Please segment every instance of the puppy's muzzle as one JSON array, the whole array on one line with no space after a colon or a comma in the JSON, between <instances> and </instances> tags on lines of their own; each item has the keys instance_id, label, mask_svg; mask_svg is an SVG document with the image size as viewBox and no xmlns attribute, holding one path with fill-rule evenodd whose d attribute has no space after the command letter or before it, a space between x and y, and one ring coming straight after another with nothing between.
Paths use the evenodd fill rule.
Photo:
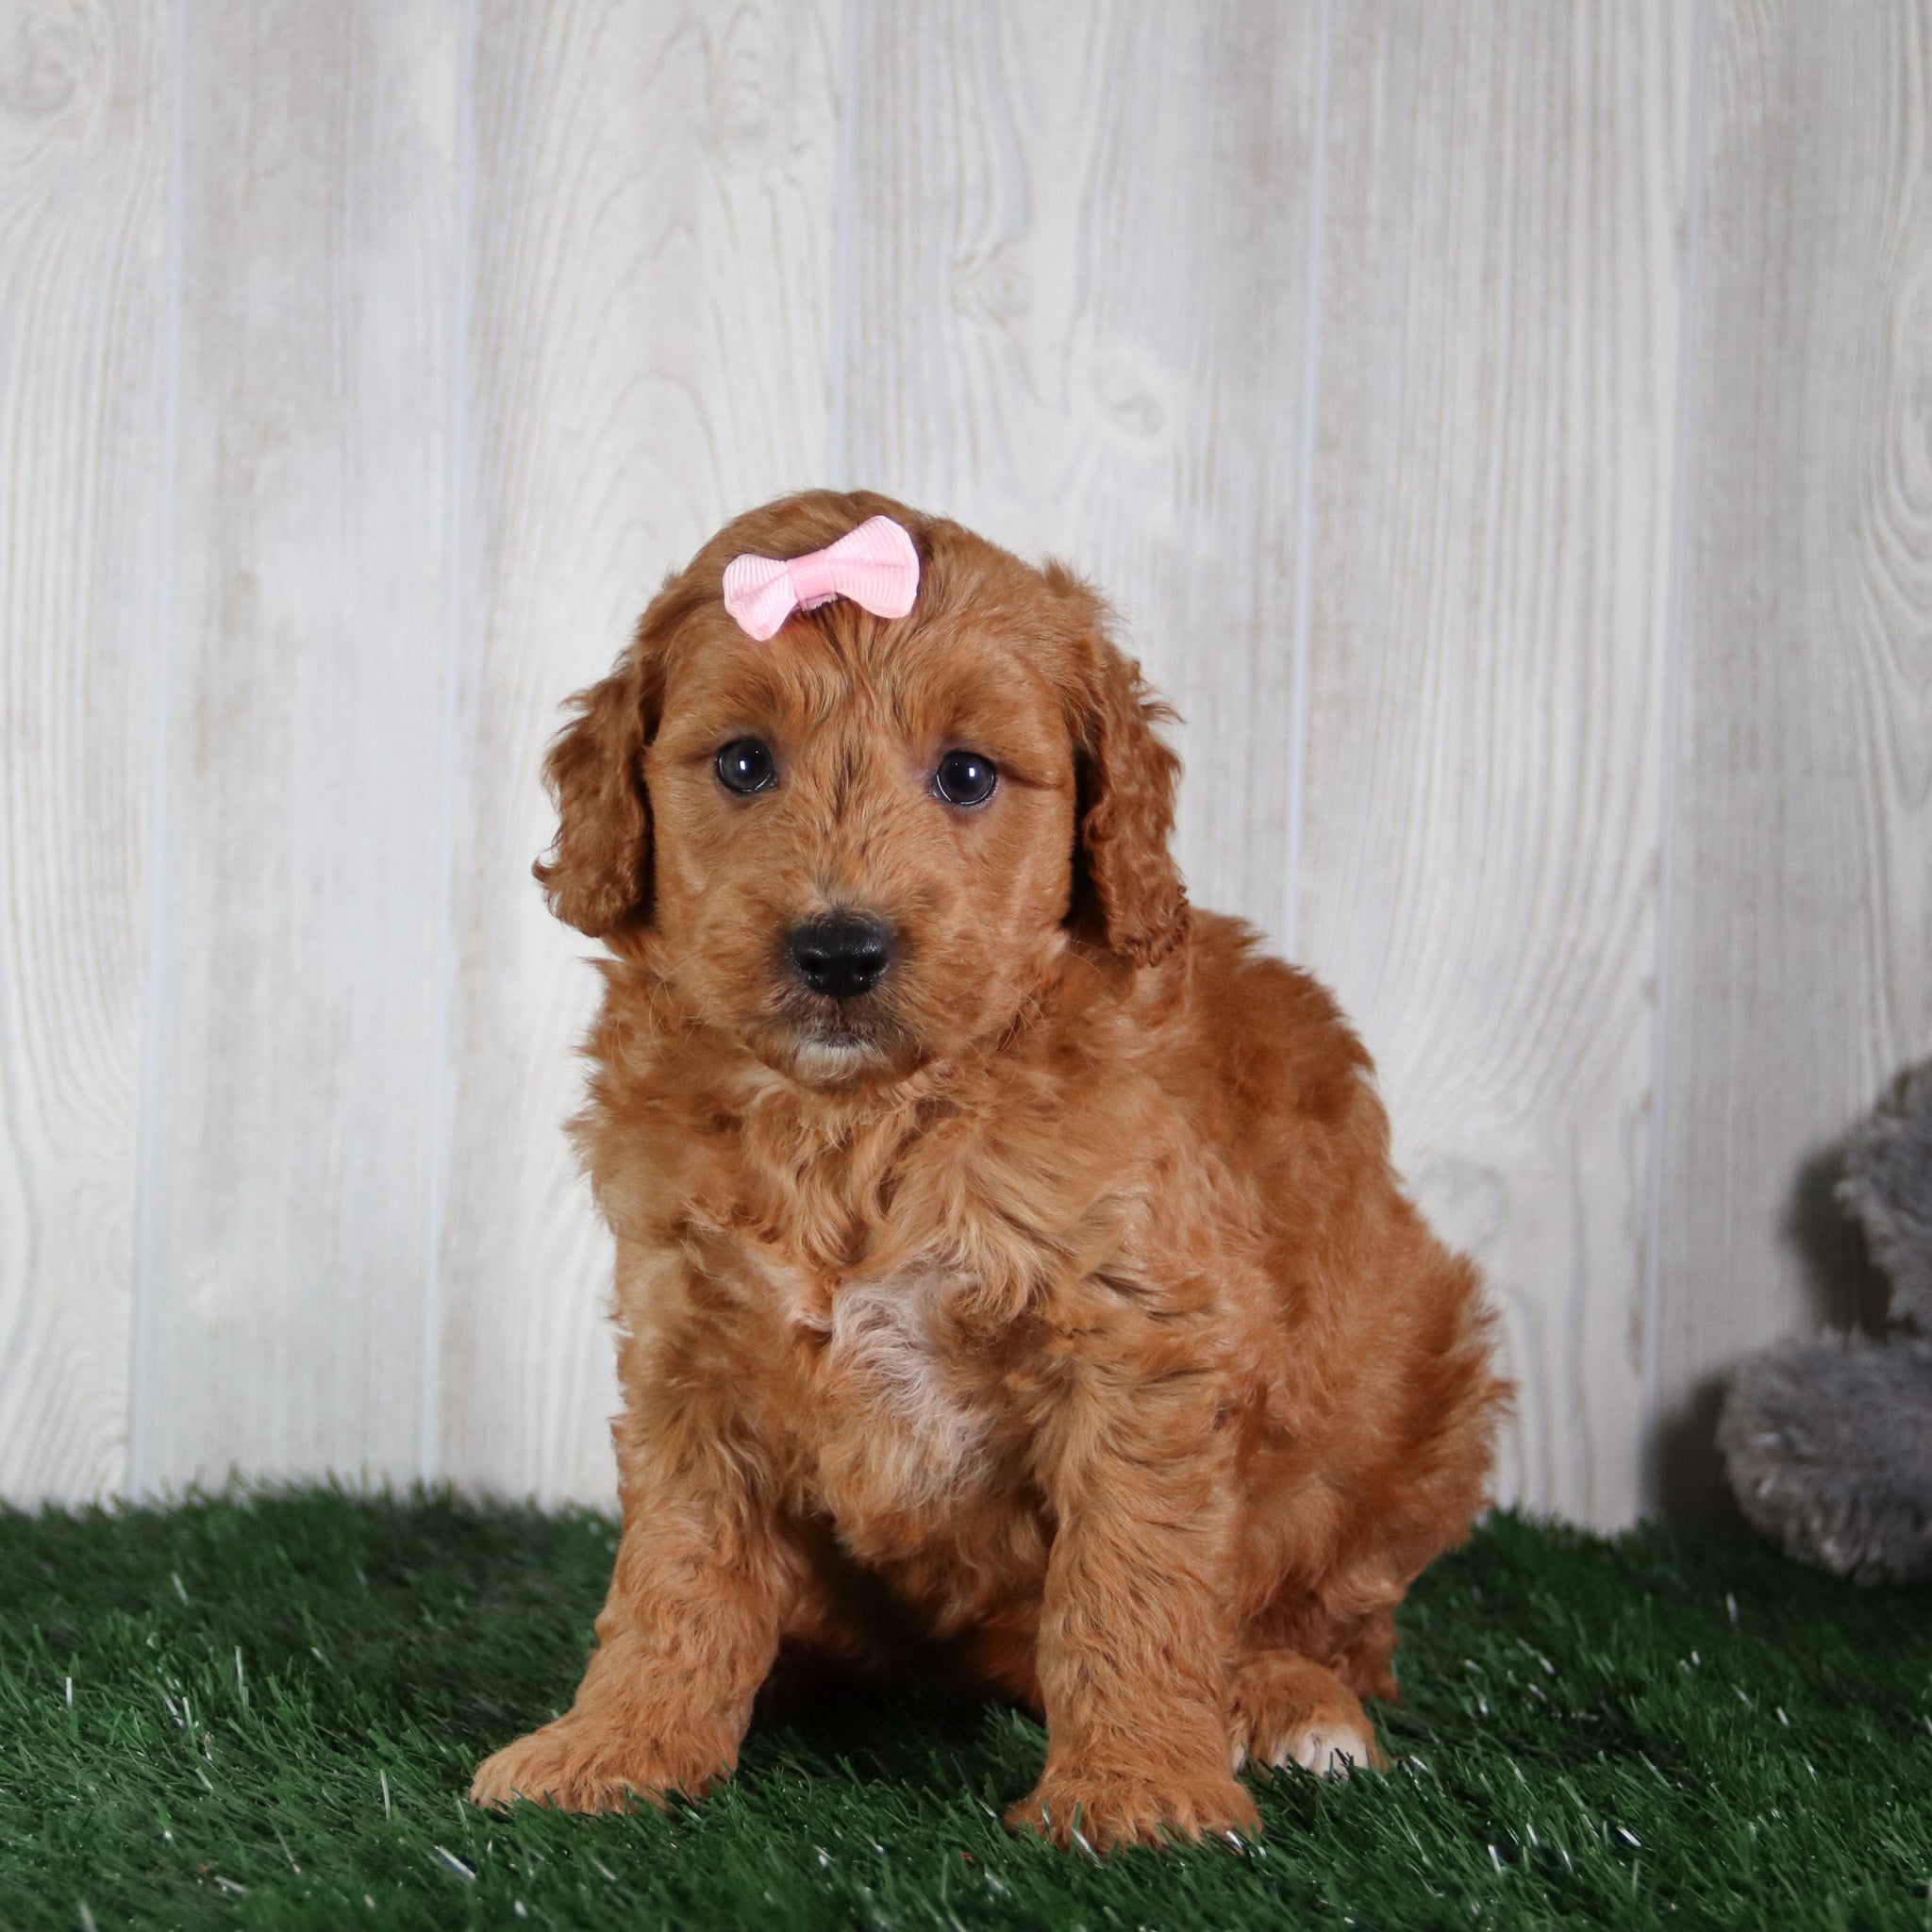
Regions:
<instances>
[{"instance_id":1,"label":"puppy's muzzle","mask_svg":"<svg viewBox=\"0 0 1932 1932\"><path fill-rule=\"evenodd\" d=\"M841 1001L871 991L889 968L894 956L892 927L874 915L843 910L807 920L792 929L788 940L789 958L799 977L812 991Z\"/></svg>"}]
</instances>

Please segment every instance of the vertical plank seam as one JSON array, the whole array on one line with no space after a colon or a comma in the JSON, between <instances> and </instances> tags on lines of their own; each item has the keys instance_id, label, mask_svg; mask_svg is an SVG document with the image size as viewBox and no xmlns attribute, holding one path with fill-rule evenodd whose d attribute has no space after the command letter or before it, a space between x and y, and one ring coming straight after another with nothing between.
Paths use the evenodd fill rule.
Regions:
<instances>
[{"instance_id":1,"label":"vertical plank seam","mask_svg":"<svg viewBox=\"0 0 1932 1932\"><path fill-rule=\"evenodd\" d=\"M464 0L459 27L458 94L455 279L450 319L445 557L446 631L442 688L443 724L439 905L433 1043L429 1088L430 1161L424 1270L417 1459L419 1480L433 1481L440 1462L442 1289L441 1266L450 1157L449 1069L455 969L456 764L460 653L466 609L465 587L469 383L467 363L471 318L474 170L474 79L476 35L476 0Z\"/></svg>"},{"instance_id":2,"label":"vertical plank seam","mask_svg":"<svg viewBox=\"0 0 1932 1932\"><path fill-rule=\"evenodd\" d=\"M858 130L858 19L859 0L843 0L841 25L839 150L834 232L834 280L829 400L831 417L830 486L843 491L855 487L848 471L847 385L853 215Z\"/></svg>"},{"instance_id":3,"label":"vertical plank seam","mask_svg":"<svg viewBox=\"0 0 1932 1932\"><path fill-rule=\"evenodd\" d=\"M1285 852L1286 899L1282 945L1290 958L1296 954L1299 939L1310 676L1315 479L1318 457L1317 423L1320 392L1327 184L1327 142L1331 77L1332 0L1319 0L1315 56L1316 90L1310 175L1308 243L1305 270L1307 296L1297 473L1297 551L1293 594L1289 733L1289 808Z\"/></svg>"},{"instance_id":4,"label":"vertical plank seam","mask_svg":"<svg viewBox=\"0 0 1932 1932\"><path fill-rule=\"evenodd\" d=\"M137 1496L150 1488L154 1476L149 1398L152 1357L160 1135L162 1037L165 1014L169 758L175 629L180 366L184 292L185 209L185 105L189 0L173 0L168 22L168 129L162 338L161 495L154 700L146 876L147 907L143 1006L136 1106L135 1219L130 1289L125 1489Z\"/></svg>"},{"instance_id":5,"label":"vertical plank seam","mask_svg":"<svg viewBox=\"0 0 1932 1932\"><path fill-rule=\"evenodd\" d=\"M1712 0L1700 0L1693 31L1688 196L1680 292L1669 601L1664 649L1657 918L1657 925L1646 1264L1643 1281L1641 1420L1646 1453L1654 1442L1658 1423L1667 1107L1671 1012L1670 985L1676 894L1680 767L1685 698L1690 525L1703 252ZM1655 1473L1647 1479L1648 1504L1656 1504Z\"/></svg>"}]
</instances>

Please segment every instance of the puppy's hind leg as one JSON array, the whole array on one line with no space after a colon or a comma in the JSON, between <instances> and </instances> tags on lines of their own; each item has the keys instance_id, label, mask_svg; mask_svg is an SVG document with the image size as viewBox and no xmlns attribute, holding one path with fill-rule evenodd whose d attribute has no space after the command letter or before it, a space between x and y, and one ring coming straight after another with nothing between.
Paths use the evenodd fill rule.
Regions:
<instances>
[{"instance_id":1,"label":"puppy's hind leg","mask_svg":"<svg viewBox=\"0 0 1932 1932\"><path fill-rule=\"evenodd\" d=\"M1270 1768L1296 1764L1320 1775L1344 1775L1352 1768L1367 1766L1385 1771L1388 1763L1376 1741L1374 1727L1357 1697L1332 1670L1286 1648L1255 1652L1234 1669L1230 1688L1231 1763L1238 1772L1247 1761Z\"/></svg>"}]
</instances>

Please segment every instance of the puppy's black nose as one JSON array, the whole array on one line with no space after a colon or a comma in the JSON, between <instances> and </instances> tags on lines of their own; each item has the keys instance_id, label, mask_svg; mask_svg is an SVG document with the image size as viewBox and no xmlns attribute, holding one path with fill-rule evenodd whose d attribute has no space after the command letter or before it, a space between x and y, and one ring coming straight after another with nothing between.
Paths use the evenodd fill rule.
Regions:
<instances>
[{"instance_id":1,"label":"puppy's black nose","mask_svg":"<svg viewBox=\"0 0 1932 1932\"><path fill-rule=\"evenodd\" d=\"M812 991L841 1001L870 991L892 961L892 933L888 923L873 915L841 910L813 918L793 928L789 939L789 954L798 974Z\"/></svg>"}]
</instances>

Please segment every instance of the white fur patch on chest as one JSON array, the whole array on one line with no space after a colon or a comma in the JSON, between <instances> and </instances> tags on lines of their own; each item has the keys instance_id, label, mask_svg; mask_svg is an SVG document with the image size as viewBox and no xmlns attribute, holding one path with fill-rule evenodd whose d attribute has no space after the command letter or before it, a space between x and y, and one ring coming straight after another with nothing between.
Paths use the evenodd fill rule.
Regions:
<instances>
[{"instance_id":1,"label":"white fur patch on chest","mask_svg":"<svg viewBox=\"0 0 1932 1932\"><path fill-rule=\"evenodd\" d=\"M846 1283L834 1296L829 1338L820 1371L823 1382L841 1411L839 1443L824 1472L842 1488L855 1480L874 1492L873 1500L908 1505L929 1503L974 1478L991 1418L983 1402L974 1400L970 1364L962 1361L946 1315L946 1302L958 1282L942 1272L908 1272L880 1280Z\"/></svg>"}]
</instances>

